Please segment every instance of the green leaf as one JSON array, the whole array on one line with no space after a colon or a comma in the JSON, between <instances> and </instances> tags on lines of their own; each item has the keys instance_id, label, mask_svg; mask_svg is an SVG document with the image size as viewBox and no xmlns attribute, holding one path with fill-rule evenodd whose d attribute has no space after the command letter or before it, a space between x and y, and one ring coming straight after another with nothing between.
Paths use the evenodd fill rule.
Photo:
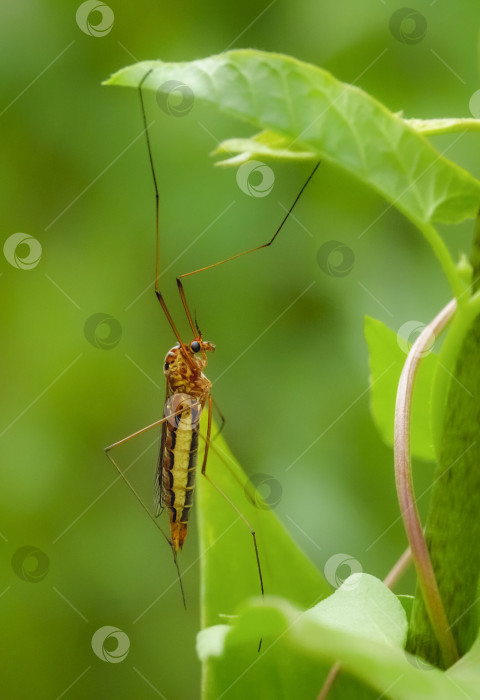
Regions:
<instances>
[{"instance_id":1,"label":"green leaf","mask_svg":"<svg viewBox=\"0 0 480 700\"><path fill-rule=\"evenodd\" d=\"M469 651L451 668L447 672L452 679L458 680L470 687L472 694L471 698L477 696L480 685L480 636L477 636L476 640Z\"/></svg>"},{"instance_id":2,"label":"green leaf","mask_svg":"<svg viewBox=\"0 0 480 700\"><path fill-rule=\"evenodd\" d=\"M213 153L215 155L238 153L238 155L216 163L217 166L237 166L249 160L259 158L265 158L283 160L313 160L318 157L315 152L306 150L298 144L292 144L291 139L272 131L263 131L250 138L245 138L229 139L220 143Z\"/></svg>"},{"instance_id":3,"label":"green leaf","mask_svg":"<svg viewBox=\"0 0 480 700\"><path fill-rule=\"evenodd\" d=\"M165 63L161 61L145 61L123 69L112 76L106 84L137 87L144 77L143 87L170 96L173 80L186 84L196 100L204 101L237 118L247 121L259 129L272 131L284 136L290 144L340 166L367 183L396 206L411 220L419 225L437 221L455 223L476 215L480 200L480 183L468 173L442 157L420 133L359 88L340 82L329 73L317 67L283 55L251 50L238 50L187 63Z\"/></svg>"},{"instance_id":4,"label":"green leaf","mask_svg":"<svg viewBox=\"0 0 480 700\"><path fill-rule=\"evenodd\" d=\"M348 577L332 595L318 603L304 613L303 620L308 619L326 626L378 642L403 647L406 641L407 629L407 618L402 604L386 585L374 576L364 573L357 573ZM212 628L204 630L201 636L202 655L218 656L226 644L229 627L224 625L217 625L213 634ZM269 635L278 632L278 627L263 628L263 633ZM240 639L237 631L235 638Z\"/></svg>"},{"instance_id":5,"label":"green leaf","mask_svg":"<svg viewBox=\"0 0 480 700\"><path fill-rule=\"evenodd\" d=\"M306 150L297 143L291 144L291 139L273 131L263 131L249 138L229 139L222 141L214 151L212 155L219 155L236 153L238 155L216 163L221 166L236 166L251 159L255 159L260 157L273 159L292 160L312 160L319 156L314 152ZM449 133L455 133L459 131L480 131L480 120L471 118L459 118L455 119L405 119L405 123L415 130L425 135L435 135Z\"/></svg>"},{"instance_id":6,"label":"green leaf","mask_svg":"<svg viewBox=\"0 0 480 700\"><path fill-rule=\"evenodd\" d=\"M389 643L403 647L405 643L407 631L407 621L405 612L398 598L380 580L373 576L365 573L357 573L348 577L334 594L319 603L313 608L305 613L305 617L320 623L376 641Z\"/></svg>"},{"instance_id":7,"label":"green leaf","mask_svg":"<svg viewBox=\"0 0 480 700\"><path fill-rule=\"evenodd\" d=\"M402 369L407 357L405 350L409 347L405 338L404 349L400 347L397 334L379 321L367 316L365 320L364 330L369 350L371 378L371 408L375 423L383 440L389 445L393 447L394 435L394 418L397 387ZM416 380L413 395L411 429L411 454L425 460L435 460L435 455L432 428L430 420L432 391L434 374L438 365L438 355L431 352L422 359ZM418 326L421 330L424 326L419 322ZM415 331L412 325L411 332Z\"/></svg>"},{"instance_id":8,"label":"green leaf","mask_svg":"<svg viewBox=\"0 0 480 700\"><path fill-rule=\"evenodd\" d=\"M257 475L250 481L231 454L223 438L219 436L211 442L207 466L207 474L246 518L256 533L264 584L266 593L288 597L301 607L310 607L317 601L331 593L331 587L293 541L253 484L269 492L267 500L274 506L281 499L282 489L280 482L273 476ZM242 518L208 480L198 475L195 507L199 524L201 570L201 628L228 621L246 599L260 594L260 584L252 535ZM223 662L210 657L203 662L203 678L204 698L217 698L232 681L231 668ZM236 662L235 667L244 670L257 658L259 637ZM257 692L252 685L252 674L248 674L235 687L246 696ZM282 683L278 677L271 679L272 687L277 689L277 697L282 697Z\"/></svg>"},{"instance_id":9,"label":"green leaf","mask_svg":"<svg viewBox=\"0 0 480 700\"><path fill-rule=\"evenodd\" d=\"M329 697L336 700L356 700L364 696L361 691L346 692L340 686L345 673L350 673L375 690L369 697L387 697L397 700L423 700L428 697L437 700L462 700L466 697L476 697L465 692L470 683L454 673L454 666L449 673L445 673L408 654L398 643L405 631L406 621L401 605L388 590L382 592L380 599L367 595L360 588L358 592L358 616L352 623L350 631L344 616L340 625L329 615L322 621L321 609L327 601L319 604L316 611L303 612L285 600L268 598L265 603L253 601L233 623L231 631L222 637L224 660L235 667L237 658L243 654L246 647L254 644L261 629L265 644L258 657L258 664L265 667L264 674L268 673L267 663L272 665L271 673L281 673L291 685L281 694L270 693L267 685L253 696L271 698L282 697L309 698L316 697L323 681L319 672L319 663L340 661L342 669L340 677L335 683ZM364 607L363 617L366 623L373 618L379 626L374 635L369 628L365 635L359 625ZM289 659L290 665L287 669L274 667L274 653L281 659ZM379 581L365 585L376 595L384 584ZM355 610L354 600L357 594L353 588L350 610ZM401 634L392 633L399 622L401 627ZM213 637L219 634L215 629L207 631ZM243 696L226 694L226 698ZM289 695L289 687L297 688ZM343 598L339 614L345 603ZM212 646L212 639L205 643ZM316 687L313 682L316 673Z\"/></svg>"},{"instance_id":10,"label":"green leaf","mask_svg":"<svg viewBox=\"0 0 480 700\"><path fill-rule=\"evenodd\" d=\"M440 119L406 119L405 122L414 129L426 135L433 135L449 133L455 133L459 131L480 131L480 120L472 118L444 118Z\"/></svg>"}]
</instances>

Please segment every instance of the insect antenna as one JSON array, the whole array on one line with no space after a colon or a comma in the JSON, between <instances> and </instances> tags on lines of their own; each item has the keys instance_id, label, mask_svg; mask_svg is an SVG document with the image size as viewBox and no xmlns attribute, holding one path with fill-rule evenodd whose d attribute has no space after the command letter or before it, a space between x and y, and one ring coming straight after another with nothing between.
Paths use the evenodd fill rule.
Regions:
<instances>
[{"instance_id":1,"label":"insect antenna","mask_svg":"<svg viewBox=\"0 0 480 700\"><path fill-rule=\"evenodd\" d=\"M196 311L195 312L194 320L196 329L200 338L202 337L202 335L198 322Z\"/></svg>"}]
</instances>

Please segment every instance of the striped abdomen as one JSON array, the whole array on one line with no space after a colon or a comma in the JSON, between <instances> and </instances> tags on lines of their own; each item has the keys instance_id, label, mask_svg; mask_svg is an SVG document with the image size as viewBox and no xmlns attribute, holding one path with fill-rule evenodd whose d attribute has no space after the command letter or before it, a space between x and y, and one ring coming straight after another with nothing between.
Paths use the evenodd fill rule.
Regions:
<instances>
[{"instance_id":1,"label":"striped abdomen","mask_svg":"<svg viewBox=\"0 0 480 700\"><path fill-rule=\"evenodd\" d=\"M176 552L182 548L187 532L189 514L192 504L195 485L199 429L199 416L202 410L198 405L188 409L163 424L162 444L157 475L160 480L161 505L167 507L169 514L172 541Z\"/></svg>"}]
</instances>

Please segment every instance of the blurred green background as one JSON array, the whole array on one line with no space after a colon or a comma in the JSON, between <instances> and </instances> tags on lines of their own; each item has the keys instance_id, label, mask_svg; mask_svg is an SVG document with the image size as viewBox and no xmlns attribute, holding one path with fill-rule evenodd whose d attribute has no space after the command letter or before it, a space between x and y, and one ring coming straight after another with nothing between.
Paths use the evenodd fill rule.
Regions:
<instances>
[{"instance_id":1,"label":"blurred green background","mask_svg":"<svg viewBox=\"0 0 480 700\"><path fill-rule=\"evenodd\" d=\"M109 2L114 18L112 29L99 37L87 35L76 22L77 3L17 1L0 5L1 93L2 243L19 231L40 240L43 257L31 270L16 269L1 256L1 470L0 549L3 562L0 593L2 667L0 685L4 698L199 698L200 668L193 649L198 628L199 563L194 520L181 561L189 610L183 611L170 550L104 456L102 447L161 417L164 398L163 357L175 340L154 297L154 200L137 96L130 90L101 87L100 83L118 68L141 59L188 60L236 47L255 47L289 54L322 66L411 117L469 116L469 98L478 89L477 4L415 3L427 24L426 36L412 45L393 36L388 23L399 2L274 2L208 3ZM249 475L268 474L282 486L276 513L321 571L332 555L343 552L358 560L365 571L383 577L406 546L394 489L392 453L378 438L369 413L367 352L362 330L365 313L380 319L396 330L409 320L427 321L448 301L449 290L430 251L414 228L375 194L329 166L323 164L274 247L186 281L186 288L205 337L218 344L208 368L215 397L227 419L224 436ZM184 118L167 117L150 95L147 104L161 193L162 268L162 289L183 333L187 335L174 277L269 239L305 179L310 165L274 164L275 186L266 198L247 197L236 184L235 171L215 168L209 154L219 140L252 131L198 105ZM128 474L149 504L158 437L150 432L116 453L123 468L136 461ZM123 664L103 663L91 650L93 632L110 624L126 633L131 647ZM316 263L318 247L331 239L349 245L356 258L351 273L343 277L327 276ZM84 324L97 313L115 318L111 348L96 347ZM462 137L447 154L478 176L477 135ZM442 232L455 252L469 249L472 223ZM432 465L416 464L417 493L429 487ZM410 574L399 588L411 593L415 582ZM25 547L38 548L48 559L28 556ZM454 142L455 136L435 140L441 150ZM97 346L108 333L108 326L99 324ZM425 515L428 493L419 502Z\"/></svg>"}]
</instances>

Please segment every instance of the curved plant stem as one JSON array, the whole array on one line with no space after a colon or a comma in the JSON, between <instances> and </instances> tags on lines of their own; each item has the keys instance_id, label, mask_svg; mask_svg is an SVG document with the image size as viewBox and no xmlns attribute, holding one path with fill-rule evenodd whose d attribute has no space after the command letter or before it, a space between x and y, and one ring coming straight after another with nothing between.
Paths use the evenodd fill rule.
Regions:
<instances>
[{"instance_id":1,"label":"curved plant stem","mask_svg":"<svg viewBox=\"0 0 480 700\"><path fill-rule=\"evenodd\" d=\"M394 445L396 485L401 512L425 606L447 667L451 666L458 658L458 654L453 636L444 609L423 532L415 500L411 468L410 449L410 413L415 376L422 357L431 345L432 336L436 337L445 327L456 311L457 303L454 299L426 326L413 345L405 363L398 385L395 413L395 432Z\"/></svg>"},{"instance_id":2,"label":"curved plant stem","mask_svg":"<svg viewBox=\"0 0 480 700\"><path fill-rule=\"evenodd\" d=\"M413 345L406 360L398 385L395 415L395 471L398 497L406 531L410 546L399 559L383 581L389 588L393 587L413 559L426 608L447 666L451 665L459 658L455 642L448 623L434 574L416 505L412 479L410 453L410 418L414 381L421 360L431 346L433 338L440 334L453 316L457 308L457 302L454 298L442 310L424 329ZM331 668L316 700L325 700L341 670L341 662L336 662ZM446 273L452 261L447 250L442 265ZM440 240L439 253L432 244L439 260L443 254L442 247L444 243ZM480 307L480 291L474 301ZM454 270L454 278L458 283L458 276ZM459 295L465 293L459 289ZM434 228L435 237L439 238Z\"/></svg>"},{"instance_id":3,"label":"curved plant stem","mask_svg":"<svg viewBox=\"0 0 480 700\"><path fill-rule=\"evenodd\" d=\"M408 547L394 565L382 582L389 588L393 588L410 564L412 560L412 556L410 547ZM341 671L341 663L337 661L332 666L317 697L317 700L325 700L339 674Z\"/></svg>"}]
</instances>

